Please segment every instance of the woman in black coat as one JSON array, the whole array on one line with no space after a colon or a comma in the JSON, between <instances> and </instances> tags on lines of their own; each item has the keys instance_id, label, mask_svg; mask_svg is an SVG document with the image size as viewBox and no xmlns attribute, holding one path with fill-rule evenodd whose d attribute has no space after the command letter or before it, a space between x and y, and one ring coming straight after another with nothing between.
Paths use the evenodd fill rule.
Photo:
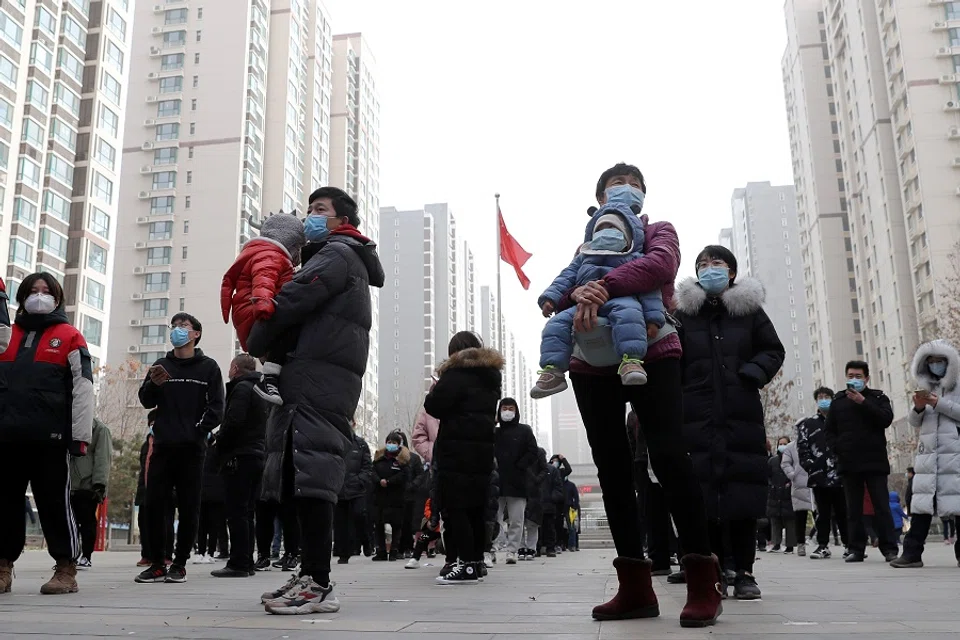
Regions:
<instances>
[{"instance_id":1,"label":"woman in black coat","mask_svg":"<svg viewBox=\"0 0 960 640\"><path fill-rule=\"evenodd\" d=\"M439 369L439 379L425 399L424 410L441 421L434 447L434 461L438 474L438 486L443 518L447 531L447 545L454 544L459 563L450 573L437 579L443 584L473 583L477 581L482 559L485 525L484 513L494 460L496 412L501 391L501 370L504 364L502 356L493 349L483 348L479 338L471 332L459 332L451 339L448 358ZM448 557L452 557L454 549L448 548Z\"/></svg>"},{"instance_id":2,"label":"woman in black coat","mask_svg":"<svg viewBox=\"0 0 960 640\"><path fill-rule=\"evenodd\" d=\"M765 441L764 415L759 390L771 381L781 368L785 353L772 322L763 310L764 290L759 281L749 278L736 281L737 260L729 250L721 246L707 246L696 259L698 278L683 281L676 290L678 330L683 348L682 365L684 433L697 476L703 488L713 550L718 557L723 557L723 528L728 525L736 572L735 595L742 600L760 598L760 592L752 575L757 519L765 515L769 472Z\"/></svg>"},{"instance_id":3,"label":"woman in black coat","mask_svg":"<svg viewBox=\"0 0 960 640\"><path fill-rule=\"evenodd\" d=\"M772 552L780 551L784 527L787 533L785 553L792 553L794 546L797 542L794 521L794 513L791 492L791 482L781 467L783 452L790 441L787 436L779 438L776 453L767 460L770 471L769 487L766 514L769 519L771 528L773 545Z\"/></svg>"}]
</instances>

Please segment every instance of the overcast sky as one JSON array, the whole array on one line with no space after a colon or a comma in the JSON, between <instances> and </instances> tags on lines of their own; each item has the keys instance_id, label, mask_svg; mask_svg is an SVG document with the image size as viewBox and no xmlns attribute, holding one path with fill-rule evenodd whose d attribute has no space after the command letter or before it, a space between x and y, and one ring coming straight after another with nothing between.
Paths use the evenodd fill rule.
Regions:
<instances>
[{"instance_id":1,"label":"overcast sky","mask_svg":"<svg viewBox=\"0 0 960 640\"><path fill-rule=\"evenodd\" d=\"M495 286L495 192L501 193L501 205L509 230L533 256L525 270L534 283L525 293L508 266L503 273L504 319L535 362L543 323L535 300L571 258L582 238L597 179L603 170L621 160L638 165L646 176L649 192L644 211L653 221L669 220L677 226L684 258L680 278L693 274L692 260L701 247L716 242L719 229L730 224L730 195L749 181L792 182L780 63L786 40L782 2L759 0L665 2L660 0L594 0L590 1L500 0L465 2L446 0L322 0L330 12L335 33L362 31L375 55L381 108L380 205L414 209L430 202L448 202L477 259L480 283Z\"/></svg>"}]
</instances>

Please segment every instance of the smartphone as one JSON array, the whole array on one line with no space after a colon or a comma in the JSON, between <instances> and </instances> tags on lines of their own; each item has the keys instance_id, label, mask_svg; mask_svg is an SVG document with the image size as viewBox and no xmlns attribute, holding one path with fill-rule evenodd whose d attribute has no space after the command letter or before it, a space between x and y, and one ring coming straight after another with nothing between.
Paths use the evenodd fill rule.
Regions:
<instances>
[{"instance_id":1,"label":"smartphone","mask_svg":"<svg viewBox=\"0 0 960 640\"><path fill-rule=\"evenodd\" d=\"M170 374L166 371L164 367L160 365L155 365L150 368L150 372L151 376L158 372L163 379L166 380L170 379Z\"/></svg>"},{"instance_id":2,"label":"smartphone","mask_svg":"<svg viewBox=\"0 0 960 640\"><path fill-rule=\"evenodd\" d=\"M855 384L853 380L849 380L846 382L846 386L848 390L855 390L854 388Z\"/></svg>"},{"instance_id":3,"label":"smartphone","mask_svg":"<svg viewBox=\"0 0 960 640\"><path fill-rule=\"evenodd\" d=\"M922 397L929 397L930 393L930 391L929 390L921 389L917 389L914 393Z\"/></svg>"}]
</instances>

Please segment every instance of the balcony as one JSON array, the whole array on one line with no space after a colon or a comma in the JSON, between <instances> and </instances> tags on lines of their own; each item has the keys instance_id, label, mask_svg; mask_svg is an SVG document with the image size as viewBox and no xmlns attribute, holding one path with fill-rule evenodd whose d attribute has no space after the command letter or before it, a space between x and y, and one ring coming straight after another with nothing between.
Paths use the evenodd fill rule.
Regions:
<instances>
[{"instance_id":1,"label":"balcony","mask_svg":"<svg viewBox=\"0 0 960 640\"><path fill-rule=\"evenodd\" d=\"M132 293L130 299L134 301L161 299L170 299L170 294L169 290L164 292L140 292Z\"/></svg>"},{"instance_id":2,"label":"balcony","mask_svg":"<svg viewBox=\"0 0 960 640\"><path fill-rule=\"evenodd\" d=\"M166 214L154 214L147 216L141 216L137 217L136 222L139 225L145 225L156 222L173 222L175 219L175 214L171 213Z\"/></svg>"},{"instance_id":3,"label":"balcony","mask_svg":"<svg viewBox=\"0 0 960 640\"><path fill-rule=\"evenodd\" d=\"M168 264L166 265L154 265L138 266L134 267L132 271L134 275L141 275L157 273L172 273L172 266Z\"/></svg>"}]
</instances>

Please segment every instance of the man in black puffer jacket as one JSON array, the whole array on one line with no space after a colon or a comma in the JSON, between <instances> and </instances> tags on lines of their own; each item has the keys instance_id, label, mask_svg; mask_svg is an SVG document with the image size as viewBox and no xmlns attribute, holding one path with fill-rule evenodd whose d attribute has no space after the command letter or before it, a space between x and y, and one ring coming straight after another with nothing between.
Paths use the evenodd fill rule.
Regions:
<instances>
[{"instance_id":1,"label":"man in black puffer jacket","mask_svg":"<svg viewBox=\"0 0 960 640\"><path fill-rule=\"evenodd\" d=\"M538 499L538 495L530 496L527 489L529 469L536 464L538 455L537 441L531 427L520 422L517 402L512 398L503 398L500 402L498 413L498 426L495 433L495 453L500 480L499 517L506 511L506 524L504 534L507 555L506 564L516 564L524 525L524 516L527 502L529 498Z\"/></svg>"},{"instance_id":2,"label":"man in black puffer jacket","mask_svg":"<svg viewBox=\"0 0 960 640\"><path fill-rule=\"evenodd\" d=\"M558 504L562 504L564 500L564 486L559 463L555 461L546 465L547 473L541 486L541 503L543 511L543 520L541 525L540 546L545 548L546 557L556 557L557 536L556 523L556 517L558 509ZM541 447L539 451L542 459L546 460L546 452Z\"/></svg>"},{"instance_id":3,"label":"man in black puffer jacket","mask_svg":"<svg viewBox=\"0 0 960 640\"><path fill-rule=\"evenodd\" d=\"M372 461L369 446L363 437L353 431L352 438L352 446L348 447L345 458L345 480L336 507L334 541L334 553L339 559L338 564L347 564L357 548L361 548L368 555L372 553L368 521L367 494L371 485L373 474ZM351 428L355 427L355 423L351 422Z\"/></svg>"},{"instance_id":4,"label":"man in black puffer jacket","mask_svg":"<svg viewBox=\"0 0 960 640\"><path fill-rule=\"evenodd\" d=\"M294 584L264 594L268 612L304 614L337 612L340 608L329 581L334 506L344 481L345 468L344 455L351 442L351 420L357 409L368 358L372 317L370 286L383 287L384 275L375 244L356 229L360 221L356 203L343 190L325 186L311 194L305 233L308 243L301 252L303 267L276 295L276 310L272 318L255 323L247 340L250 354L261 358L296 332L297 340L280 375L279 386L284 405L272 411L267 428L267 457L264 475L264 495L295 502L302 533L302 562L300 591L289 598L282 598Z\"/></svg>"}]
</instances>

